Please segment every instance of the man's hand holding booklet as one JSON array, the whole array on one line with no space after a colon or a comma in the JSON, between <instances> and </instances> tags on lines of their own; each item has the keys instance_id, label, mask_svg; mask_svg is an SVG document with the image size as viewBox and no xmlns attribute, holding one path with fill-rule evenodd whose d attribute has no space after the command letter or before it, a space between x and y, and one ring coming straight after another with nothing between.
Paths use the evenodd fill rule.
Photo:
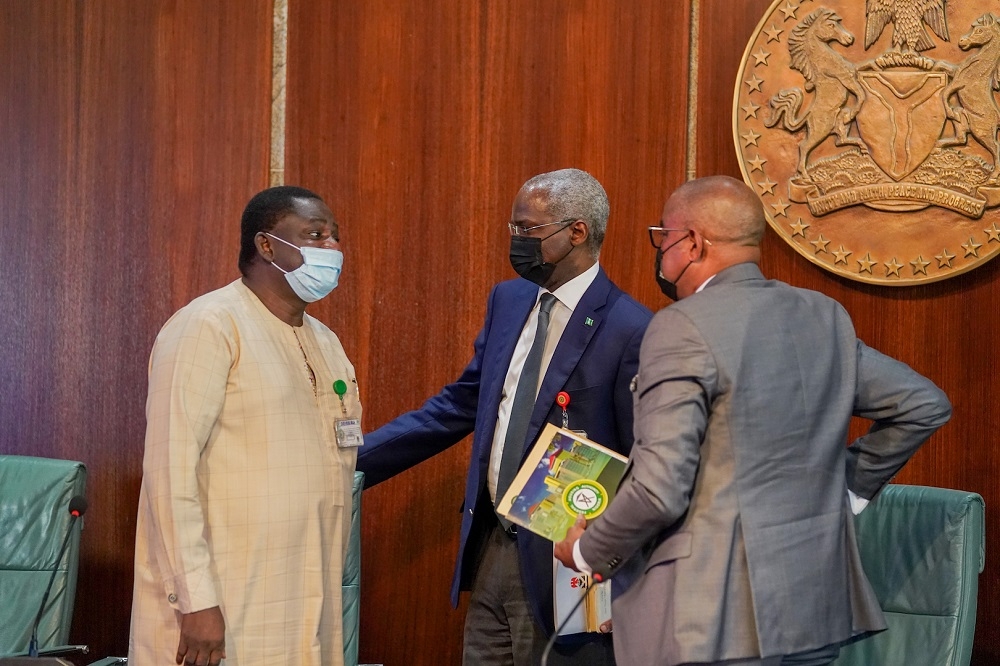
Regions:
<instances>
[{"instance_id":1,"label":"man's hand holding booklet","mask_svg":"<svg viewBox=\"0 0 1000 666\"><path fill-rule=\"evenodd\" d=\"M612 500L625 470L627 458L572 431L548 424L542 432L497 508L499 513L513 523L555 542L562 541L579 514L590 520L600 515ZM553 558L555 619L558 626L572 606L593 582L590 577L566 568ZM599 630L600 624L610 619L610 582L599 583L592 596L568 623L563 633L568 634Z\"/></svg>"}]
</instances>

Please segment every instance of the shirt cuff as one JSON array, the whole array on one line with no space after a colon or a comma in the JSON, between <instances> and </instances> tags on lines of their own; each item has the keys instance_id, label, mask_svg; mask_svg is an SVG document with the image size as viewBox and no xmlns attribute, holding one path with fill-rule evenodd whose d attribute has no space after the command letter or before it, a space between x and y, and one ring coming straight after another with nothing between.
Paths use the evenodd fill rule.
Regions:
<instances>
[{"instance_id":1,"label":"shirt cuff","mask_svg":"<svg viewBox=\"0 0 1000 666\"><path fill-rule=\"evenodd\" d=\"M580 548L580 541L579 539L574 543L573 550L573 555L574 563L579 571L588 575L592 575L592 569L585 560L582 555Z\"/></svg>"},{"instance_id":2,"label":"shirt cuff","mask_svg":"<svg viewBox=\"0 0 1000 666\"><path fill-rule=\"evenodd\" d=\"M852 511L855 516L859 514L869 505L869 500L860 497L852 491L848 490L849 497Z\"/></svg>"},{"instance_id":3,"label":"shirt cuff","mask_svg":"<svg viewBox=\"0 0 1000 666\"><path fill-rule=\"evenodd\" d=\"M216 592L214 581L206 574L195 574L187 576L177 576L164 581L164 588L166 599L171 608L183 614L193 613L220 605Z\"/></svg>"}]
</instances>

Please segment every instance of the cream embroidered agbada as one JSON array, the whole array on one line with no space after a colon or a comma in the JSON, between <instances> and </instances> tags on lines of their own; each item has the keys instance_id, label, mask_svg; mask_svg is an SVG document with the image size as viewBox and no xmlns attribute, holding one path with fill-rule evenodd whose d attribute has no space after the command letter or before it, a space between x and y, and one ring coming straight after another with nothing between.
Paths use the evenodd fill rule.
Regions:
<instances>
[{"instance_id":1,"label":"cream embroidered agbada","mask_svg":"<svg viewBox=\"0 0 1000 666\"><path fill-rule=\"evenodd\" d=\"M176 313L159 332L150 359L145 450L136 539L135 578L129 660L139 666L175 664L181 614L220 605L226 622L226 666L289 664L335 666L343 664L341 588L356 450L337 448L335 419L362 417L355 373L335 333L307 314L301 327L291 327L275 317L239 279L197 299ZM331 385L339 378L349 386L342 405Z\"/></svg>"}]
</instances>

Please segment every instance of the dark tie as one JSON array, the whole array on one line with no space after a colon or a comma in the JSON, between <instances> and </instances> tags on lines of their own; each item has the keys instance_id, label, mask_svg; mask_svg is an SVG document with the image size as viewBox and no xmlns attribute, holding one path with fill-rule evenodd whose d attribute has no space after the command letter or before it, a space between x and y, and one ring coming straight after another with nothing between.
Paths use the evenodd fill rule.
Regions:
<instances>
[{"instance_id":1,"label":"dark tie","mask_svg":"<svg viewBox=\"0 0 1000 666\"><path fill-rule=\"evenodd\" d=\"M498 477L496 503L499 504L512 482L518 470L523 451L529 423L534 407L539 384L539 377L552 306L558 300L550 293L544 293L541 297L536 327L533 341L521 371L510 413ZM501 518L501 523L505 529L509 529L510 523Z\"/></svg>"}]
</instances>

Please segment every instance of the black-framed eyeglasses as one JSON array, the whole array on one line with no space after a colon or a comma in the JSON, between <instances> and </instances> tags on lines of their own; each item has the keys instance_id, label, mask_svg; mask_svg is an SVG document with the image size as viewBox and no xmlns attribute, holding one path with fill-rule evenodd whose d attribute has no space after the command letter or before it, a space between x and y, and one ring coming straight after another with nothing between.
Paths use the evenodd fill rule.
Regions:
<instances>
[{"instance_id":1,"label":"black-framed eyeglasses","mask_svg":"<svg viewBox=\"0 0 1000 666\"><path fill-rule=\"evenodd\" d=\"M508 223L510 234L514 236L523 236L534 230L549 226L558 225L566 225L580 218L575 217L570 218L566 218L560 221L527 227L526 227L512 223Z\"/></svg>"},{"instance_id":2,"label":"black-framed eyeglasses","mask_svg":"<svg viewBox=\"0 0 1000 666\"><path fill-rule=\"evenodd\" d=\"M691 232L691 229L683 228L665 228L658 226L651 226L647 228L650 241L654 248L660 249L668 233L672 231L676 231ZM713 242L699 233L699 234L706 245L711 246L715 244ZM675 243L680 241L682 239L678 239Z\"/></svg>"},{"instance_id":3,"label":"black-framed eyeglasses","mask_svg":"<svg viewBox=\"0 0 1000 666\"><path fill-rule=\"evenodd\" d=\"M663 242L669 232L676 231L689 231L689 229L675 228L664 228L660 226L651 226L647 228L650 241L654 248L658 249L661 248Z\"/></svg>"}]
</instances>

